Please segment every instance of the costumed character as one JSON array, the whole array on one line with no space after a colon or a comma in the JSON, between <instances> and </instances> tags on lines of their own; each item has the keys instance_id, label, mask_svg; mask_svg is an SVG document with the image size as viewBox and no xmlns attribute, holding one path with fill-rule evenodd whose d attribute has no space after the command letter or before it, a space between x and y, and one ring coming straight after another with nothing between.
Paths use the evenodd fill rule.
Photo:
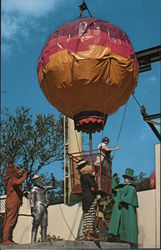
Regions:
<instances>
[{"instance_id":1,"label":"costumed character","mask_svg":"<svg viewBox=\"0 0 161 250\"><path fill-rule=\"evenodd\" d=\"M83 231L85 238L85 240L89 240L94 241L99 240L95 235L95 229L96 209L96 199L98 194L97 192L98 188L95 180L95 176L91 165L88 165L88 162L84 160L80 160L78 163L78 167L77 168L80 174L80 179L82 190L82 200L83 220ZM100 197L101 196L97 197L100 198Z\"/></svg>"},{"instance_id":2,"label":"costumed character","mask_svg":"<svg viewBox=\"0 0 161 250\"><path fill-rule=\"evenodd\" d=\"M134 178L133 173L134 175L134 170L130 168L126 168L124 176L123 174L124 180L124 185L118 185L118 189L117 194L115 198L115 203L113 209L109 227L108 233L116 236L119 235L121 241L127 242L131 244L136 246L138 243L138 235L137 218L136 209L138 206L138 201L136 189L132 182L133 182Z\"/></svg>"},{"instance_id":3,"label":"costumed character","mask_svg":"<svg viewBox=\"0 0 161 250\"><path fill-rule=\"evenodd\" d=\"M14 166L12 162L10 162L6 170L5 182L7 187L6 188L7 193L6 195L5 214L3 225L3 239L2 244L8 245L13 244L17 244L12 240L13 236L13 229L14 229L17 222L18 217L19 209L22 204L22 199L23 195L22 188L22 184L27 177L27 170L23 175L23 171L19 168L15 166Z\"/></svg>"},{"instance_id":4,"label":"costumed character","mask_svg":"<svg viewBox=\"0 0 161 250\"><path fill-rule=\"evenodd\" d=\"M34 186L30 192L31 196L30 202L31 206L31 213L33 217L32 232L31 239L31 243L35 243L36 242L38 227L41 226L41 241L44 242L46 241L47 228L48 224L48 213L47 208L49 204L49 202L47 198L46 197L46 191L55 187L51 186L43 186L42 181L40 176L35 174L32 179L33 181Z\"/></svg>"}]
</instances>

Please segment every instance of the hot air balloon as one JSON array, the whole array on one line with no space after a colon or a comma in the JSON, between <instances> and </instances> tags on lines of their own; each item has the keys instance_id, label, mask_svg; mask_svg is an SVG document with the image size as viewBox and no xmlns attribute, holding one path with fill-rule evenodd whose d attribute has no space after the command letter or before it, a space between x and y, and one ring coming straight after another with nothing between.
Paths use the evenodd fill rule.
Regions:
<instances>
[{"instance_id":1,"label":"hot air balloon","mask_svg":"<svg viewBox=\"0 0 161 250\"><path fill-rule=\"evenodd\" d=\"M89 139L90 151L89 155L81 153L69 154L72 193L81 193L79 177L78 171L76 166L78 161L82 156L89 161L91 165L95 168L94 163L97 153L92 152L92 132L99 131L104 128L108 115L114 114L123 104L125 104L134 90L137 84L139 66L132 46L127 35L121 29L110 23L102 20L90 17L91 18L80 18L72 22L66 23L50 35L41 53L37 69L39 82L42 90L48 101L62 113L68 117L73 119L77 130L89 133ZM102 179L98 185L101 192L111 195L112 168L107 162L103 167L100 162L99 171L99 175Z\"/></svg>"},{"instance_id":2,"label":"hot air balloon","mask_svg":"<svg viewBox=\"0 0 161 250\"><path fill-rule=\"evenodd\" d=\"M127 35L122 30L111 23L98 19L89 17L87 18L80 18L72 22L66 23L49 36L40 56L37 69L39 82L42 90L48 101L62 113L68 117L74 119L75 127L78 131L91 132L100 131L104 126L108 115L114 114L122 105L126 103L137 85L139 66L132 46Z\"/></svg>"}]
</instances>

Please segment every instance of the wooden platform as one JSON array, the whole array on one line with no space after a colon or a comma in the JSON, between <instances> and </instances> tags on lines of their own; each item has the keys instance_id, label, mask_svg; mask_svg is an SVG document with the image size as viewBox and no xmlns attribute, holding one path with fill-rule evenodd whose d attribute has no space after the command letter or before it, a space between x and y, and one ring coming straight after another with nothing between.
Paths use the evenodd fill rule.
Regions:
<instances>
[{"instance_id":1,"label":"wooden platform","mask_svg":"<svg viewBox=\"0 0 161 250\"><path fill-rule=\"evenodd\" d=\"M118 248L123 249L130 248L130 245L127 243L123 243L105 242L101 242L83 241L73 241L62 240L58 241L48 242L43 243L27 244L8 245L0 245L0 249L41 249L80 249L84 250L89 249L109 249L113 248L118 249Z\"/></svg>"}]
</instances>

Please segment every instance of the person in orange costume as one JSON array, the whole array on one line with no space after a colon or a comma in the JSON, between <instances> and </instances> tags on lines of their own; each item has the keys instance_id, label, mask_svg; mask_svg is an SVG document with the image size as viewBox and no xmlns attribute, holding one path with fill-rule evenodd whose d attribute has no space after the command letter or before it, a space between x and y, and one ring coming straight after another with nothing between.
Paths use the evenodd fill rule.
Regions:
<instances>
[{"instance_id":1,"label":"person in orange costume","mask_svg":"<svg viewBox=\"0 0 161 250\"><path fill-rule=\"evenodd\" d=\"M3 239L2 244L6 245L15 244L17 244L12 240L13 234L13 230L17 222L19 209L22 203L23 192L22 191L22 184L27 177L27 171L23 174L21 169L20 169L12 164L12 162L10 162L6 170L6 173L5 180L7 188L6 189L7 193L5 209L6 211L3 224Z\"/></svg>"}]
</instances>

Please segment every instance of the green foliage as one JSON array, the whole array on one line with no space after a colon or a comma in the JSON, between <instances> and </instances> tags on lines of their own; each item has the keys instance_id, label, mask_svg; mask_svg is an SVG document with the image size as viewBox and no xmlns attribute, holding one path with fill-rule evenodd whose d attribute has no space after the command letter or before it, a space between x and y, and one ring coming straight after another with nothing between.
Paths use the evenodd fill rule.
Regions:
<instances>
[{"instance_id":1,"label":"green foliage","mask_svg":"<svg viewBox=\"0 0 161 250\"><path fill-rule=\"evenodd\" d=\"M47 241L51 241L50 242L58 240L62 240L63 239L59 236L55 236L53 233L53 235L49 234L47 236Z\"/></svg>"},{"instance_id":2,"label":"green foliage","mask_svg":"<svg viewBox=\"0 0 161 250\"><path fill-rule=\"evenodd\" d=\"M70 200L69 198L70 202L69 201L68 205L72 205L71 206L80 202L82 199L81 195L73 194L71 192L70 196Z\"/></svg>"},{"instance_id":3,"label":"green foliage","mask_svg":"<svg viewBox=\"0 0 161 250\"><path fill-rule=\"evenodd\" d=\"M54 234L50 235L52 234L48 234L46 238L46 241L49 242L57 241L64 240L59 236L55 236ZM41 240L40 237L37 241L38 243L42 241Z\"/></svg>"},{"instance_id":4,"label":"green foliage","mask_svg":"<svg viewBox=\"0 0 161 250\"><path fill-rule=\"evenodd\" d=\"M43 185L46 186L53 186L54 188L55 189L48 190L46 196L47 194L47 198L49 202L49 205L57 204L59 203L63 203L64 201L64 195L63 184L63 180L57 181L59 180L56 180L52 172L50 176L51 177L46 176L45 174L41 174L41 177L43 181Z\"/></svg>"},{"instance_id":5,"label":"green foliage","mask_svg":"<svg viewBox=\"0 0 161 250\"><path fill-rule=\"evenodd\" d=\"M141 171L138 175L138 176L135 177L136 190L139 191L147 190L151 189L150 184L150 178L145 176L147 175L146 174L142 172Z\"/></svg>"},{"instance_id":6,"label":"green foliage","mask_svg":"<svg viewBox=\"0 0 161 250\"><path fill-rule=\"evenodd\" d=\"M11 114L7 108L4 112L3 111L0 125L1 133L1 140L0 163L1 166L0 171L0 186L5 189L4 183L3 183L5 172L8 162L12 160L14 164L20 167L29 172L25 185L29 191L31 188L33 175L38 173L45 166L57 160L63 160L63 118L61 115L57 121L52 113L47 115L41 114L38 115L33 119L29 109L24 107L16 108L15 114Z\"/></svg>"}]
</instances>

